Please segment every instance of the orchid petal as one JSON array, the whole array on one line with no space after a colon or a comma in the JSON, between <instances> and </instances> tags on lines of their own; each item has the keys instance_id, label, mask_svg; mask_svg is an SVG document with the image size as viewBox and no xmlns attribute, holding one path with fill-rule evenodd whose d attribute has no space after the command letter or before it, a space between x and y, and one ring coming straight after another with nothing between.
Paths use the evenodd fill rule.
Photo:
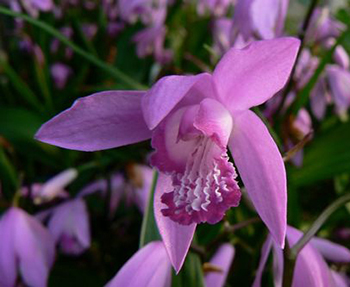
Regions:
<instances>
[{"instance_id":1,"label":"orchid petal","mask_svg":"<svg viewBox=\"0 0 350 287\"><path fill-rule=\"evenodd\" d=\"M329 287L334 286L334 284L329 268L324 260L320 254L311 244L307 244L300 252L297 258L293 278L293 287L302 287L306 286L311 287ZM293 228L289 226L287 229L287 239L291 247L302 237L302 232Z\"/></svg>"},{"instance_id":2,"label":"orchid petal","mask_svg":"<svg viewBox=\"0 0 350 287\"><path fill-rule=\"evenodd\" d=\"M250 21L250 12L251 6L254 0L238 0L236 5L235 6L234 15L233 20L234 18L233 24L235 28L239 30L245 41L249 40L251 37L253 33L252 21Z\"/></svg>"},{"instance_id":3,"label":"orchid petal","mask_svg":"<svg viewBox=\"0 0 350 287\"><path fill-rule=\"evenodd\" d=\"M15 286L17 275L16 256L15 252L14 239L13 229L14 223L14 210L10 210L2 216L0 223L0 286L11 287Z\"/></svg>"},{"instance_id":4,"label":"orchid petal","mask_svg":"<svg viewBox=\"0 0 350 287\"><path fill-rule=\"evenodd\" d=\"M334 65L329 65L326 70L328 78L329 85L333 95L336 108L337 112L340 114L344 113L350 106L350 92L349 88L350 84L350 72Z\"/></svg>"},{"instance_id":5,"label":"orchid petal","mask_svg":"<svg viewBox=\"0 0 350 287\"><path fill-rule=\"evenodd\" d=\"M141 249L130 258L117 274L105 287L117 287L121 286L126 287L132 287L136 286L141 287L151 287L155 286L164 287L170 287L171 281L171 266L165 249L163 243L159 241L155 241L148 244Z\"/></svg>"},{"instance_id":6,"label":"orchid petal","mask_svg":"<svg viewBox=\"0 0 350 287\"><path fill-rule=\"evenodd\" d=\"M210 74L203 73L195 76L168 76L161 79L147 92L142 101L142 107L144 114L144 118L150 130L154 129L172 110L185 96L191 92L191 98L196 98L192 93L204 92L203 90L197 91L202 85L206 86L212 82Z\"/></svg>"},{"instance_id":7,"label":"orchid petal","mask_svg":"<svg viewBox=\"0 0 350 287\"><path fill-rule=\"evenodd\" d=\"M68 254L80 254L88 248L89 248L91 243L90 234L90 229L88 213L85 202L81 199L74 199L76 200L69 201L61 205L54 209L53 214L48 224L49 229L54 238L56 243L60 243L61 249Z\"/></svg>"},{"instance_id":8,"label":"orchid petal","mask_svg":"<svg viewBox=\"0 0 350 287\"><path fill-rule=\"evenodd\" d=\"M335 50L333 56L334 61L340 66L345 69L349 69L350 65L350 61L349 56L347 52L344 48L343 46L338 45Z\"/></svg>"},{"instance_id":9,"label":"orchid petal","mask_svg":"<svg viewBox=\"0 0 350 287\"><path fill-rule=\"evenodd\" d=\"M186 118L186 111L193 110L190 108L181 108L166 118L157 128L153 133L152 142L152 147L157 151L151 155L151 165L157 167L162 172L171 172L174 170L179 171L184 169L189 156L193 151L197 143L195 140L189 141L179 141L178 138L181 134L180 126L186 126L182 121L186 122L188 121L183 119ZM193 126L193 122L189 121Z\"/></svg>"},{"instance_id":10,"label":"orchid petal","mask_svg":"<svg viewBox=\"0 0 350 287\"><path fill-rule=\"evenodd\" d=\"M283 34L284 28L284 24L286 16L288 9L289 4L289 0L280 0L280 10L279 12L275 30L276 30L276 36L280 36Z\"/></svg>"},{"instance_id":11,"label":"orchid petal","mask_svg":"<svg viewBox=\"0 0 350 287\"><path fill-rule=\"evenodd\" d=\"M283 248L285 236L286 228L287 191L286 182L286 173L284 163L281 155L276 145L263 122L252 112L248 110L238 113L234 117L234 126L229 145L232 154L240 175L251 199L258 213L269 229L276 242Z\"/></svg>"},{"instance_id":12,"label":"orchid petal","mask_svg":"<svg viewBox=\"0 0 350 287\"><path fill-rule=\"evenodd\" d=\"M336 271L331 270L331 273L336 287L349 287L350 281L348 277L345 274L336 272Z\"/></svg>"},{"instance_id":13,"label":"orchid petal","mask_svg":"<svg viewBox=\"0 0 350 287\"><path fill-rule=\"evenodd\" d=\"M232 117L230 113L222 104L217 101L213 99L204 99L201 103L193 125L198 129L204 133L208 137L213 137L219 146L226 148L231 132L232 128Z\"/></svg>"},{"instance_id":14,"label":"orchid petal","mask_svg":"<svg viewBox=\"0 0 350 287\"><path fill-rule=\"evenodd\" d=\"M319 120L323 119L325 115L327 102L326 101L326 92L327 94L326 87L326 83L324 77L321 77L315 85L314 89L311 92L310 103L311 109L316 118Z\"/></svg>"},{"instance_id":15,"label":"orchid petal","mask_svg":"<svg viewBox=\"0 0 350 287\"><path fill-rule=\"evenodd\" d=\"M54 241L51 235L36 219L19 209L15 209L16 222L14 232L14 242L17 255L19 259L19 266L20 272L25 283L29 286L45 287L48 279L49 271L53 264L55 251L54 246Z\"/></svg>"},{"instance_id":16,"label":"orchid petal","mask_svg":"<svg viewBox=\"0 0 350 287\"><path fill-rule=\"evenodd\" d=\"M70 168L58 174L45 183L40 190L38 195L36 196L37 198L37 202L40 203L43 201L45 202L50 200L58 196L62 193L64 193L63 189L75 179L78 175L78 173L76 169L72 168Z\"/></svg>"},{"instance_id":17,"label":"orchid petal","mask_svg":"<svg viewBox=\"0 0 350 287\"><path fill-rule=\"evenodd\" d=\"M225 54L216 67L214 71L213 76L219 96L222 102L229 110L242 110L262 104L283 88L287 81L295 61L298 50L300 45L300 41L294 38L287 37L270 40L253 42L243 49L238 49L232 48Z\"/></svg>"},{"instance_id":18,"label":"orchid petal","mask_svg":"<svg viewBox=\"0 0 350 287\"><path fill-rule=\"evenodd\" d=\"M254 0L251 6L251 14L252 20L254 27L260 35L262 39L271 39L275 37L275 29L280 10L280 5L279 0Z\"/></svg>"},{"instance_id":19,"label":"orchid petal","mask_svg":"<svg viewBox=\"0 0 350 287\"><path fill-rule=\"evenodd\" d=\"M165 192L169 192L173 189L172 184L171 177L164 174L160 173L157 183L154 197L154 210L156 222L171 263L175 269L178 274L183 264L188 251L196 228L196 224L186 225L181 225L173 221L168 217L163 216L161 210L167 207L166 205L161 202L161 197Z\"/></svg>"},{"instance_id":20,"label":"orchid petal","mask_svg":"<svg viewBox=\"0 0 350 287\"><path fill-rule=\"evenodd\" d=\"M234 247L230 244L223 244L214 255L212 259L210 261L211 264L220 268L222 272L211 272L206 275L205 278L206 287L223 287L224 285L234 257L235 251Z\"/></svg>"},{"instance_id":21,"label":"orchid petal","mask_svg":"<svg viewBox=\"0 0 350 287\"><path fill-rule=\"evenodd\" d=\"M43 125L36 135L37 139L43 142L69 149L85 151L93 151L107 149L121 146L142 141L151 137L151 133L146 126L142 115L141 106L141 98L145 92L133 91L109 91L99 93L83 98L77 100L72 107L64 111Z\"/></svg>"},{"instance_id":22,"label":"orchid petal","mask_svg":"<svg viewBox=\"0 0 350 287\"><path fill-rule=\"evenodd\" d=\"M261 285L261 281L264 269L266 264L271 250L272 244L272 239L269 235L263 245L261 252L261 255L258 268L256 273L254 282L253 283L253 287L260 287Z\"/></svg>"},{"instance_id":23,"label":"orchid petal","mask_svg":"<svg viewBox=\"0 0 350 287\"><path fill-rule=\"evenodd\" d=\"M138 207L141 212L144 213L146 209L149 199L152 184L153 180L153 173L154 173L153 169L147 166L143 165L135 165L135 173L139 173L137 174L142 178L138 179L140 180L140 186L137 186L134 191L134 197L133 199L135 203Z\"/></svg>"},{"instance_id":24,"label":"orchid petal","mask_svg":"<svg viewBox=\"0 0 350 287\"><path fill-rule=\"evenodd\" d=\"M324 258L333 262L345 263L349 263L350 261L350 250L347 248L341 245L337 244L325 239L321 238L314 237L310 242L322 255Z\"/></svg>"}]
</instances>

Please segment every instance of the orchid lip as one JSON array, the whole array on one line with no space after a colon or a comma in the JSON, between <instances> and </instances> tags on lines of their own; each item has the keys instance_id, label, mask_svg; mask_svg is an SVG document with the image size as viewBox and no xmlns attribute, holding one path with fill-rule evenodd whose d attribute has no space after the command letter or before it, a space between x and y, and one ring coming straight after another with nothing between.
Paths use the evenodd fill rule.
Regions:
<instances>
[{"instance_id":1,"label":"orchid lip","mask_svg":"<svg viewBox=\"0 0 350 287\"><path fill-rule=\"evenodd\" d=\"M163 216L169 216L172 220L184 225L188 225L194 223L208 222L214 224L222 219L227 209L234 206L238 206L241 196L238 184L235 180L237 176L233 164L229 160L225 150L218 147L210 137L200 136L197 140L197 144L188 159L186 165L184 172L173 172L172 179L174 190L169 193L165 193L162 197L162 202L169 207L162 210Z\"/></svg>"}]
</instances>

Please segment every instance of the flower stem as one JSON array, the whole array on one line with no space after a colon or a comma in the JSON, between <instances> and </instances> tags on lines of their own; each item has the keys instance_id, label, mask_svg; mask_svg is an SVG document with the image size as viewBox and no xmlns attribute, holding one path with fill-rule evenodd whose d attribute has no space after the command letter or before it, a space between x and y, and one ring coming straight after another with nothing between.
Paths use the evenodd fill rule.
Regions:
<instances>
[{"instance_id":1,"label":"flower stem","mask_svg":"<svg viewBox=\"0 0 350 287\"><path fill-rule=\"evenodd\" d=\"M302 249L311 239L318 231L327 219L339 208L343 206L347 203L350 202L350 193L339 198L331 204L325 209L311 226L309 229L291 249L291 252L292 256L296 258L298 254Z\"/></svg>"},{"instance_id":2,"label":"flower stem","mask_svg":"<svg viewBox=\"0 0 350 287\"><path fill-rule=\"evenodd\" d=\"M294 268L295 268L296 258L295 259L292 255L291 257L291 250L288 241L286 240L284 252L284 260L283 277L283 281L282 286L285 287L292 287Z\"/></svg>"},{"instance_id":3,"label":"flower stem","mask_svg":"<svg viewBox=\"0 0 350 287\"><path fill-rule=\"evenodd\" d=\"M155 221L153 204L154 200L154 195L157 184L158 178L158 172L154 171L152 184L151 189L148 200L148 205L145 211L145 212L141 228L141 230L139 248L141 248L151 241L160 240L161 240L161 238Z\"/></svg>"},{"instance_id":4,"label":"flower stem","mask_svg":"<svg viewBox=\"0 0 350 287\"><path fill-rule=\"evenodd\" d=\"M93 55L87 52L72 42L57 30L51 26L41 21L28 16L24 14L15 12L0 5L0 13L8 16L16 18L20 18L35 26L36 26L59 40L64 44L69 47L77 54L84 58L91 63L100 68L108 73L116 79L122 82L130 88L135 89L146 89L146 87L139 83L135 81L130 77L125 74L118 69L104 62L97 58Z\"/></svg>"},{"instance_id":5,"label":"flower stem","mask_svg":"<svg viewBox=\"0 0 350 287\"><path fill-rule=\"evenodd\" d=\"M295 245L291 249L288 245L288 243L286 240L286 246L284 252L284 262L283 283L282 287L288 287L292 286L292 282L295 265L297 257L299 253L303 248L315 235L328 218L339 208L343 206L350 201L350 193L339 198L327 207L320 215L311 226L307 232L303 235Z\"/></svg>"}]
</instances>

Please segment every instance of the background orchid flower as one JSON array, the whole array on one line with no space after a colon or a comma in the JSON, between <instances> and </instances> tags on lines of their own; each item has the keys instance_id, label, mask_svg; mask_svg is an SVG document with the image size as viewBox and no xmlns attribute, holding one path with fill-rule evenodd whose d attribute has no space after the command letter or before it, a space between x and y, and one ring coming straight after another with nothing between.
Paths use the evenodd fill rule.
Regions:
<instances>
[{"instance_id":1,"label":"background orchid flower","mask_svg":"<svg viewBox=\"0 0 350 287\"><path fill-rule=\"evenodd\" d=\"M210 264L215 267L217 267L221 270L210 271L205 274L205 283L206 287L223 287L226 281L227 276L229 272L233 259L234 259L235 251L234 247L230 244L226 243L226 244L221 245L214 255L210 261Z\"/></svg>"},{"instance_id":2,"label":"background orchid flower","mask_svg":"<svg viewBox=\"0 0 350 287\"><path fill-rule=\"evenodd\" d=\"M73 72L71 68L69 66L62 63L57 63L59 62L55 63L51 66L50 71L52 77L54 81L55 85L58 89L63 89L66 85L67 82L69 78L72 74Z\"/></svg>"},{"instance_id":3,"label":"background orchid flower","mask_svg":"<svg viewBox=\"0 0 350 287\"><path fill-rule=\"evenodd\" d=\"M327 265L326 260L342 263L350 263L350 250L342 246L321 238L314 237L301 251L298 256L296 262L292 285L294 287L302 287L306 286L313 287L328 287L332 286L336 287L335 282L340 279L336 276ZM279 248L269 235L262 248L261 257L259 265L253 286L254 287L262 286L261 282L263 271L272 247L273 250L274 258L274 279L275 287L282 287L283 265L283 250ZM302 237L302 232L288 225L287 232L287 239L290 246L292 246Z\"/></svg>"},{"instance_id":4,"label":"background orchid flower","mask_svg":"<svg viewBox=\"0 0 350 287\"><path fill-rule=\"evenodd\" d=\"M120 269L116 275L106 286L107 287L125 286L126 287L130 286L150 287L154 286L161 287L171 287L171 265L164 244L160 241L155 241L148 244L142 248L130 258L128 262ZM212 269L217 267L217 270L209 270L205 277L205 287L223 287L224 285L234 257L234 247L230 244L222 244L214 255L210 262Z\"/></svg>"},{"instance_id":5,"label":"background orchid flower","mask_svg":"<svg viewBox=\"0 0 350 287\"><path fill-rule=\"evenodd\" d=\"M140 211L144 214L145 211L148 204L148 201L152 185L154 172L151 168L145 165L133 164L128 170L128 185L129 187L127 191L126 196L129 202L136 204Z\"/></svg>"},{"instance_id":6,"label":"background orchid flower","mask_svg":"<svg viewBox=\"0 0 350 287\"><path fill-rule=\"evenodd\" d=\"M223 55L232 45L231 37L233 24L232 19L221 17L223 18L216 19L213 23L212 27L213 41L214 41L213 48L217 55Z\"/></svg>"},{"instance_id":7,"label":"background orchid flower","mask_svg":"<svg viewBox=\"0 0 350 287\"><path fill-rule=\"evenodd\" d=\"M75 199L64 203L52 209L51 216L48 223L48 228L55 240L64 254L79 255L89 248L91 243L90 234L90 227L88 211L84 200L80 199Z\"/></svg>"},{"instance_id":8,"label":"background orchid flower","mask_svg":"<svg viewBox=\"0 0 350 287\"><path fill-rule=\"evenodd\" d=\"M319 8L319 7L314 10L310 21L309 27L306 33L305 38L309 42L313 42L326 44L327 40L330 38L335 38L339 36L342 30L345 30L346 28L344 24L331 17L329 9L326 5L325 7Z\"/></svg>"},{"instance_id":9,"label":"background orchid flower","mask_svg":"<svg viewBox=\"0 0 350 287\"><path fill-rule=\"evenodd\" d=\"M300 42L292 37L251 43L243 49L232 48L220 61L212 74L204 73L194 76L170 76L162 78L148 92L124 91L102 92L76 101L71 108L63 112L42 126L35 137L44 142L67 148L88 151L105 149L133 143L152 138L152 145L156 150L152 157L151 162L160 172L155 198L155 215L159 229L173 265L179 270L187 252L197 223L206 222L215 223L221 220L226 210L239 204L240 192L236 179L236 171L227 154L227 146L229 146L241 177L256 209L280 246L284 245L286 225L286 181L285 168L280 152L264 124L249 108L262 104L276 93L285 85L295 60Z\"/></svg>"},{"instance_id":10,"label":"background orchid flower","mask_svg":"<svg viewBox=\"0 0 350 287\"><path fill-rule=\"evenodd\" d=\"M238 0L235 8L234 19L233 17L234 24L239 33L247 40L251 38L266 39L270 39L281 36L283 33L284 24L289 2L289 0Z\"/></svg>"},{"instance_id":11,"label":"background orchid flower","mask_svg":"<svg viewBox=\"0 0 350 287\"><path fill-rule=\"evenodd\" d=\"M71 168L60 173L53 177L45 183L43 184L36 183L31 186L29 191L29 187L23 187L21 190L21 194L24 196L30 196L35 204L39 204L46 203L58 197L63 198L69 197L69 194L63 189L68 185L75 180L78 175L77 169Z\"/></svg>"},{"instance_id":12,"label":"background orchid flower","mask_svg":"<svg viewBox=\"0 0 350 287\"><path fill-rule=\"evenodd\" d=\"M290 117L288 121L285 125L283 136L283 140L285 151L286 153L293 148L297 144L303 140L306 136L312 132L312 122L311 117L309 113L305 108L301 108L295 117ZM281 103L282 99L282 94L280 93L265 103L265 108L264 113L267 118L272 122L273 118ZM281 109L281 113L285 113L288 108L292 104L296 97L295 91L291 91L287 96L283 106ZM292 156L291 160L294 165L301 168L303 161L303 151L304 150L300 149Z\"/></svg>"},{"instance_id":13,"label":"background orchid flower","mask_svg":"<svg viewBox=\"0 0 350 287\"><path fill-rule=\"evenodd\" d=\"M40 11L47 12L53 9L54 7L54 2L51 0L8 0L8 1L10 5L13 10L19 12L21 9L21 4L27 12L33 17L38 17Z\"/></svg>"},{"instance_id":14,"label":"background orchid flower","mask_svg":"<svg viewBox=\"0 0 350 287\"><path fill-rule=\"evenodd\" d=\"M0 286L5 287L11 287L16 286L18 272L26 286L45 287L47 283L49 272L53 264L55 256L54 240L49 232L34 218L21 209L13 207L8 210L0 219Z\"/></svg>"},{"instance_id":15,"label":"background orchid flower","mask_svg":"<svg viewBox=\"0 0 350 287\"><path fill-rule=\"evenodd\" d=\"M310 94L310 104L311 110L315 117L319 120L323 119L326 113L327 105L334 103L335 111L341 118L346 118L346 113L350 106L350 95L348 87L350 84L349 57L347 53L340 45L333 55L334 64L328 64L315 85ZM319 59L311 54L310 50L304 49L301 54L294 76L294 80L296 83L296 91L302 89L310 80L319 65Z\"/></svg>"},{"instance_id":16,"label":"background orchid flower","mask_svg":"<svg viewBox=\"0 0 350 287\"><path fill-rule=\"evenodd\" d=\"M350 88L349 90L350 82L350 72L347 70L342 68L335 65L328 65L326 72L327 77L331 93L333 97L335 108L336 113L342 118L346 118L345 115L350 106Z\"/></svg>"},{"instance_id":17,"label":"background orchid flower","mask_svg":"<svg viewBox=\"0 0 350 287\"><path fill-rule=\"evenodd\" d=\"M118 272L114 278L105 287L117 287L121 286L126 287L131 287L135 286L144 287L149 287L153 286L162 287L171 287L171 265L168 258L167 253L162 242L160 241L155 241L146 245L131 257L126 263Z\"/></svg>"},{"instance_id":18,"label":"background orchid flower","mask_svg":"<svg viewBox=\"0 0 350 287\"><path fill-rule=\"evenodd\" d=\"M198 14L201 15L205 14L207 12L211 13L218 17L223 16L226 14L229 7L234 4L234 0L198 0L197 9Z\"/></svg>"},{"instance_id":19,"label":"background orchid flower","mask_svg":"<svg viewBox=\"0 0 350 287\"><path fill-rule=\"evenodd\" d=\"M143 58L149 55L154 54L156 60L160 63L166 63L170 61L172 57L172 52L164 48L164 43L166 32L166 27L163 25L157 25L155 26L151 26L144 29L139 32L134 36L132 40L136 43L136 52L139 58Z\"/></svg>"},{"instance_id":20,"label":"background orchid flower","mask_svg":"<svg viewBox=\"0 0 350 287\"><path fill-rule=\"evenodd\" d=\"M145 165L139 165L133 164L127 169L128 179L127 181L122 174L118 173L114 174L111 178L111 187L110 210L110 216L113 217L120 202L123 198L126 199L127 204L135 204L143 214L147 205L153 178L153 170L149 167ZM107 196L108 183L106 179L102 179L91 183L85 187L79 192L78 197L82 197L99 192L103 198Z\"/></svg>"}]
</instances>

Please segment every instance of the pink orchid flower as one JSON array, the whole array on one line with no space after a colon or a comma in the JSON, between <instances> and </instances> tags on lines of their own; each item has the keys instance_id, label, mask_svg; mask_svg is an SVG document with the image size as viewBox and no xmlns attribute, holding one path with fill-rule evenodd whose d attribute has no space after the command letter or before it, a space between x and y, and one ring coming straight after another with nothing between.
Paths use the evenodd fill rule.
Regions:
<instances>
[{"instance_id":1,"label":"pink orchid flower","mask_svg":"<svg viewBox=\"0 0 350 287\"><path fill-rule=\"evenodd\" d=\"M146 287L156 286L159 287L171 287L171 264L168 258L166 250L163 243L159 241L155 241L150 243L149 243L132 256L111 281L107 283L106 287L116 287L120 286L127 287L131 286ZM209 263L219 268L221 272L209 272L206 274L204 279L206 287L223 287L225 283L228 273L234 257L234 247L230 244L222 244Z\"/></svg>"},{"instance_id":2,"label":"pink orchid flower","mask_svg":"<svg viewBox=\"0 0 350 287\"><path fill-rule=\"evenodd\" d=\"M310 241L301 251L297 258L293 278L292 287L302 287L306 286L311 287L338 287L343 286L345 279L342 275L331 270L328 266L325 260L341 263L350 263L350 250L340 245L325 239L314 237ZM273 250L274 260L274 287L282 287L283 267L283 250L278 247L269 235L262 248L260 262L253 285L253 287L260 287L263 273L271 249ZM288 243L292 246L303 236L302 232L288 225L287 232L287 237Z\"/></svg>"},{"instance_id":3,"label":"pink orchid flower","mask_svg":"<svg viewBox=\"0 0 350 287\"><path fill-rule=\"evenodd\" d=\"M247 191L257 211L280 246L284 246L286 227L286 174L281 154L263 122L249 109L265 102L284 86L292 69L300 43L296 38L285 38L254 42L243 49L230 49L223 57L214 70L213 74L205 73L193 76L168 76L161 79L148 91L112 91L99 93L76 101L72 107L58 115L42 126L35 137L41 141L66 148L87 151L93 151L117 147L138 142L152 138L152 145L156 150L151 159L152 165L158 169L160 174L155 194L155 218L171 261L176 270L180 270L189 247L197 224L203 222L215 223L221 220L226 210L239 204L240 192L236 179L236 171L227 154L229 148Z\"/></svg>"},{"instance_id":4,"label":"pink orchid flower","mask_svg":"<svg viewBox=\"0 0 350 287\"><path fill-rule=\"evenodd\" d=\"M47 286L49 272L54 263L55 253L54 239L44 226L32 216L27 213L23 210L16 207L12 207L5 212L0 221L0 286L7 287L20 286L16 284L18 274L20 274L22 281L26 286L41 287Z\"/></svg>"},{"instance_id":5,"label":"pink orchid flower","mask_svg":"<svg viewBox=\"0 0 350 287\"><path fill-rule=\"evenodd\" d=\"M22 5L29 15L36 18L39 16L39 12L41 11L46 12L53 10L54 6L54 2L51 0L11 0L7 1L12 9L13 10L17 12L21 12L21 7Z\"/></svg>"},{"instance_id":6,"label":"pink orchid flower","mask_svg":"<svg viewBox=\"0 0 350 287\"><path fill-rule=\"evenodd\" d=\"M60 198L65 198L69 197L69 193L65 192L65 187L67 186L77 178L78 174L77 170L73 168L69 168L56 175L44 183L36 183L32 184L30 188L28 187L21 187L21 195L26 197L30 196L34 203L39 205L40 204L47 203L55 199Z\"/></svg>"},{"instance_id":7,"label":"pink orchid flower","mask_svg":"<svg viewBox=\"0 0 350 287\"><path fill-rule=\"evenodd\" d=\"M115 173L111 178L111 187L110 204L109 208L110 212L110 217L113 218L121 200L123 197L128 205L135 204L139 209L141 213L144 213L147 206L153 178L153 170L147 166L135 164L135 165L130 166L129 171L131 177L127 181L121 173ZM80 191L77 197L84 197L98 192L103 197L107 197L108 183L107 179L100 179L89 184Z\"/></svg>"},{"instance_id":8,"label":"pink orchid flower","mask_svg":"<svg viewBox=\"0 0 350 287\"><path fill-rule=\"evenodd\" d=\"M67 65L59 62L56 62L51 66L50 71L52 77L56 88L61 90L64 89L68 81L70 76L73 74L73 70Z\"/></svg>"},{"instance_id":9,"label":"pink orchid flower","mask_svg":"<svg viewBox=\"0 0 350 287\"><path fill-rule=\"evenodd\" d=\"M223 16L226 14L230 6L234 4L234 0L199 0L197 6L197 11L199 15L203 15L208 12L218 17Z\"/></svg>"},{"instance_id":10,"label":"pink orchid flower","mask_svg":"<svg viewBox=\"0 0 350 287\"><path fill-rule=\"evenodd\" d=\"M234 18L233 18L235 27L244 38L248 40L252 37L257 37L260 39L270 39L281 36L283 33L284 24L289 3L289 0L238 0L237 4L235 8Z\"/></svg>"},{"instance_id":11,"label":"pink orchid flower","mask_svg":"<svg viewBox=\"0 0 350 287\"><path fill-rule=\"evenodd\" d=\"M53 236L56 244L58 245L63 253L71 255L79 255L86 251L91 246L90 226L88 210L85 202L81 199L72 199L56 207L51 210L51 216L48 222L48 229Z\"/></svg>"}]
</instances>

